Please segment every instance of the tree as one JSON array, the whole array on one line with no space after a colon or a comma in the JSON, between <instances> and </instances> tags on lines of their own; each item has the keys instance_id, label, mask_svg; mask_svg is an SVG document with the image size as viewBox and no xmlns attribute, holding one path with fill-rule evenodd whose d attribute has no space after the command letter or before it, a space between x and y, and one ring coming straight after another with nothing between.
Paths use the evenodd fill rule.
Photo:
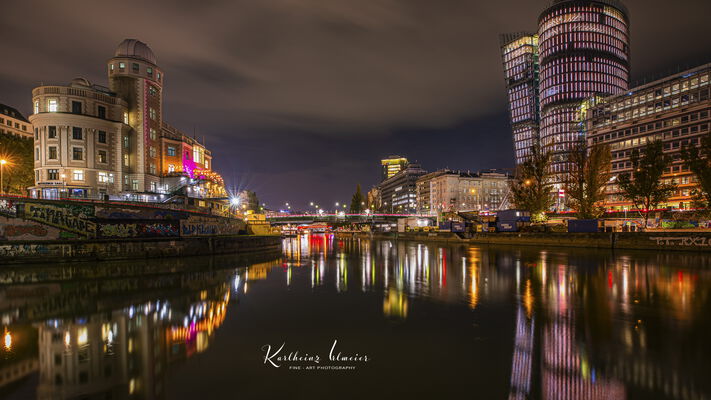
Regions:
<instances>
[{"instance_id":1,"label":"tree","mask_svg":"<svg viewBox=\"0 0 711 400\"><path fill-rule=\"evenodd\" d=\"M27 195L27 188L34 185L33 140L9 134L0 134L0 158L4 159L8 162L3 166L3 180L0 184L2 185L3 193L22 195Z\"/></svg>"},{"instance_id":2,"label":"tree","mask_svg":"<svg viewBox=\"0 0 711 400\"><path fill-rule=\"evenodd\" d=\"M359 214L363 212L364 199L361 190L361 185L357 184L356 192L352 197L350 208L350 213L355 214Z\"/></svg>"},{"instance_id":3,"label":"tree","mask_svg":"<svg viewBox=\"0 0 711 400\"><path fill-rule=\"evenodd\" d=\"M522 209L530 211L534 221L544 221L546 218L545 212L549 210L553 204L553 198L551 195L552 187L549 171L551 160L550 152L543 152L537 145L533 150L531 157L517 167L516 175L510 186L512 201L516 208Z\"/></svg>"},{"instance_id":4,"label":"tree","mask_svg":"<svg viewBox=\"0 0 711 400\"><path fill-rule=\"evenodd\" d=\"M675 184L663 183L661 179L664 172L671 162L670 157L663 153L662 141L657 140L652 142L647 142L640 155L639 149L634 149L631 154L630 159L632 167L632 173L623 173L618 176L618 182L625 198L631 201L639 213L644 216L644 227L647 226L649 211L670 198L676 188Z\"/></svg>"},{"instance_id":5,"label":"tree","mask_svg":"<svg viewBox=\"0 0 711 400\"><path fill-rule=\"evenodd\" d=\"M565 189L567 196L567 203L569 207L577 212L578 218L585 219L599 218L604 212L603 203L607 184L610 178L611 156L609 145L596 144L588 150L585 143L581 141L569 154L568 159L570 168L566 178Z\"/></svg>"},{"instance_id":6,"label":"tree","mask_svg":"<svg viewBox=\"0 0 711 400\"><path fill-rule=\"evenodd\" d=\"M711 208L711 136L707 135L702 138L699 147L690 144L682 149L682 154L685 164L696 177L699 184L697 188L693 189L692 194L696 205L702 208Z\"/></svg>"}]
</instances>

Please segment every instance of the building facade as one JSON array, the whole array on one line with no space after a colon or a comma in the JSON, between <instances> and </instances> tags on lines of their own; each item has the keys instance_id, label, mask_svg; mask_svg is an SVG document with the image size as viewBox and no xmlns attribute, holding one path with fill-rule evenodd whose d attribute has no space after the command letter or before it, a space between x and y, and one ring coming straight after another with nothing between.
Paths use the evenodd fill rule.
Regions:
<instances>
[{"instance_id":1,"label":"building facade","mask_svg":"<svg viewBox=\"0 0 711 400\"><path fill-rule=\"evenodd\" d=\"M30 139L32 139L32 125L19 111L12 107L0 103L0 134L8 134Z\"/></svg>"},{"instance_id":2,"label":"building facade","mask_svg":"<svg viewBox=\"0 0 711 400\"><path fill-rule=\"evenodd\" d=\"M381 204L380 211L388 213L415 213L417 209L417 187L416 183L418 178L427 173L419 164L410 163L404 169L379 184Z\"/></svg>"},{"instance_id":3,"label":"building facade","mask_svg":"<svg viewBox=\"0 0 711 400\"><path fill-rule=\"evenodd\" d=\"M608 144L612 150L611 170L613 177L607 188L605 203L609 209L618 210L630 209L632 204L624 199L615 179L618 174L631 172L630 156L633 150L641 150L646 143L657 140L662 141L665 153L670 155L673 161L663 177L668 182L677 184L677 192L662 206L684 209L692 206L691 192L698 184L695 176L686 168L681 157L681 149L688 145L698 145L702 137L710 134L711 118L711 95L710 91L711 63L631 89L626 93L601 99L586 112L586 134L589 147L596 144Z\"/></svg>"},{"instance_id":4,"label":"building facade","mask_svg":"<svg viewBox=\"0 0 711 400\"><path fill-rule=\"evenodd\" d=\"M33 90L33 113L29 118L34 128L35 154L35 185L29 189L32 196L46 198L74 197L85 198L115 198L148 201L160 201L179 191L191 197L218 197L226 195L222 178L211 169L211 154L202 144L163 121L163 71L158 67L155 55L147 45L135 39L126 39L118 47L107 65L109 87L96 85L83 78L74 79L68 86L41 86Z\"/></svg>"},{"instance_id":5,"label":"building facade","mask_svg":"<svg viewBox=\"0 0 711 400\"><path fill-rule=\"evenodd\" d=\"M439 174L429 179L430 190L429 211L430 215L436 215L442 212L463 211L494 211L508 208L508 193L511 176L501 172L491 171L471 172L444 170Z\"/></svg>"},{"instance_id":6,"label":"building facade","mask_svg":"<svg viewBox=\"0 0 711 400\"><path fill-rule=\"evenodd\" d=\"M397 155L392 155L387 158L381 160L381 167L382 171L381 176L381 182L392 177L396 174L408 166L408 162L407 158Z\"/></svg>"},{"instance_id":7,"label":"building facade","mask_svg":"<svg viewBox=\"0 0 711 400\"><path fill-rule=\"evenodd\" d=\"M552 4L539 16L537 34L511 34L502 36L502 51L517 164L523 162L530 154L532 147L539 145L545 151L552 153L552 171L558 184L564 181L564 176L568 169L567 157L572 149L585 141L581 110L581 103L587 99L618 94L627 90L630 76L629 19L625 6L617 0L554 0Z\"/></svg>"},{"instance_id":8,"label":"building facade","mask_svg":"<svg viewBox=\"0 0 711 400\"><path fill-rule=\"evenodd\" d=\"M539 77L538 54L538 35L529 33L518 33L514 34L502 35L502 54L509 107L510 120L512 131L516 164L520 164L530 157L539 140L539 104L538 81Z\"/></svg>"},{"instance_id":9,"label":"building facade","mask_svg":"<svg viewBox=\"0 0 711 400\"><path fill-rule=\"evenodd\" d=\"M431 182L433 178L446 174L449 170L440 170L423 175L417 179L416 184L417 208L417 213L425 214L436 215L436 211L432 210L431 197Z\"/></svg>"},{"instance_id":10,"label":"building facade","mask_svg":"<svg viewBox=\"0 0 711 400\"><path fill-rule=\"evenodd\" d=\"M552 152L552 170L555 174L558 182L562 182L568 169L567 157L571 150L585 139L580 116L580 102L592 97L613 95L628 90L630 65L629 34L629 20L626 9L618 0L557 0L539 16L538 34L539 38L540 82L539 93L541 114L540 137L542 149Z\"/></svg>"}]
</instances>

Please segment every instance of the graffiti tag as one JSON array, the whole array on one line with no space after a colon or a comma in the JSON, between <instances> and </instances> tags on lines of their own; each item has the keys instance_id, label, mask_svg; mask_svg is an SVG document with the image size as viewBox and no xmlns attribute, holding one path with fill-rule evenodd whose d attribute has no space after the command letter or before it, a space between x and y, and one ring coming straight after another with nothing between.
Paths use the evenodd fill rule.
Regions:
<instances>
[{"instance_id":1,"label":"graffiti tag","mask_svg":"<svg viewBox=\"0 0 711 400\"><path fill-rule=\"evenodd\" d=\"M51 226L77 233L84 236L93 237L96 232L96 224L86 219L87 213L86 206L72 206L68 207L45 204L39 204L27 203L25 206L25 218L44 223Z\"/></svg>"},{"instance_id":2,"label":"graffiti tag","mask_svg":"<svg viewBox=\"0 0 711 400\"><path fill-rule=\"evenodd\" d=\"M651 237L648 239L656 241L656 245L681 246L689 246L704 247L711 246L711 242L705 237Z\"/></svg>"}]
</instances>

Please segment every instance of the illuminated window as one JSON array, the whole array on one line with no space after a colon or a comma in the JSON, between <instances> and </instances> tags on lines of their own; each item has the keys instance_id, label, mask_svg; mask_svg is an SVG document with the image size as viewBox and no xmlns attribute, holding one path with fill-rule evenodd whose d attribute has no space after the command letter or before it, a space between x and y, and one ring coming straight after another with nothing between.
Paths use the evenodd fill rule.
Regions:
<instances>
[{"instance_id":1,"label":"illuminated window","mask_svg":"<svg viewBox=\"0 0 711 400\"><path fill-rule=\"evenodd\" d=\"M98 175L98 182L103 183L107 183L108 181L108 174L105 172L99 172Z\"/></svg>"},{"instance_id":2,"label":"illuminated window","mask_svg":"<svg viewBox=\"0 0 711 400\"><path fill-rule=\"evenodd\" d=\"M39 112L39 101L35 101L34 104L34 114L40 113Z\"/></svg>"},{"instance_id":3,"label":"illuminated window","mask_svg":"<svg viewBox=\"0 0 711 400\"><path fill-rule=\"evenodd\" d=\"M98 153L98 162L101 163L107 163L107 152L104 150L99 150Z\"/></svg>"},{"instance_id":4,"label":"illuminated window","mask_svg":"<svg viewBox=\"0 0 711 400\"><path fill-rule=\"evenodd\" d=\"M47 100L47 106L48 112L57 112L58 110L58 100L53 98Z\"/></svg>"},{"instance_id":5,"label":"illuminated window","mask_svg":"<svg viewBox=\"0 0 711 400\"><path fill-rule=\"evenodd\" d=\"M170 156L176 156L176 148L172 146L168 146L167 149L167 155Z\"/></svg>"},{"instance_id":6,"label":"illuminated window","mask_svg":"<svg viewBox=\"0 0 711 400\"><path fill-rule=\"evenodd\" d=\"M153 108L149 108L149 118L153 120L157 120L157 113L155 109Z\"/></svg>"},{"instance_id":7,"label":"illuminated window","mask_svg":"<svg viewBox=\"0 0 711 400\"><path fill-rule=\"evenodd\" d=\"M153 69L151 67L147 67L146 72L147 70L147 75L151 77L153 76Z\"/></svg>"},{"instance_id":8,"label":"illuminated window","mask_svg":"<svg viewBox=\"0 0 711 400\"><path fill-rule=\"evenodd\" d=\"M154 146L150 146L149 149L149 153L150 157L156 158L156 148Z\"/></svg>"},{"instance_id":9,"label":"illuminated window","mask_svg":"<svg viewBox=\"0 0 711 400\"><path fill-rule=\"evenodd\" d=\"M156 140L157 138L157 133L155 129L154 128L150 128L149 135L151 140Z\"/></svg>"},{"instance_id":10,"label":"illuminated window","mask_svg":"<svg viewBox=\"0 0 711 400\"><path fill-rule=\"evenodd\" d=\"M169 164L168 167L168 172L171 173L175 171L175 165L173 164Z\"/></svg>"},{"instance_id":11,"label":"illuminated window","mask_svg":"<svg viewBox=\"0 0 711 400\"><path fill-rule=\"evenodd\" d=\"M73 170L73 174L72 176L74 181L83 181L84 179L84 175L83 170Z\"/></svg>"},{"instance_id":12,"label":"illuminated window","mask_svg":"<svg viewBox=\"0 0 711 400\"><path fill-rule=\"evenodd\" d=\"M48 180L58 180L59 178L59 170L57 169L48 169L47 172L48 176Z\"/></svg>"},{"instance_id":13,"label":"illuminated window","mask_svg":"<svg viewBox=\"0 0 711 400\"><path fill-rule=\"evenodd\" d=\"M119 65L119 69L121 69L121 70L125 69L125 64L124 62L120 62Z\"/></svg>"},{"instance_id":14,"label":"illuminated window","mask_svg":"<svg viewBox=\"0 0 711 400\"><path fill-rule=\"evenodd\" d=\"M129 124L129 117L127 112L124 112L123 115L123 120L124 124Z\"/></svg>"},{"instance_id":15,"label":"illuminated window","mask_svg":"<svg viewBox=\"0 0 711 400\"><path fill-rule=\"evenodd\" d=\"M132 188L132 190L137 191L138 189L138 181L137 179L133 179L131 184Z\"/></svg>"},{"instance_id":16,"label":"illuminated window","mask_svg":"<svg viewBox=\"0 0 711 400\"><path fill-rule=\"evenodd\" d=\"M123 156L124 162L124 166L129 166L129 156L128 154L124 154Z\"/></svg>"},{"instance_id":17,"label":"illuminated window","mask_svg":"<svg viewBox=\"0 0 711 400\"><path fill-rule=\"evenodd\" d=\"M156 167L155 163L150 163L149 166L149 173L155 175L157 170L156 171Z\"/></svg>"}]
</instances>

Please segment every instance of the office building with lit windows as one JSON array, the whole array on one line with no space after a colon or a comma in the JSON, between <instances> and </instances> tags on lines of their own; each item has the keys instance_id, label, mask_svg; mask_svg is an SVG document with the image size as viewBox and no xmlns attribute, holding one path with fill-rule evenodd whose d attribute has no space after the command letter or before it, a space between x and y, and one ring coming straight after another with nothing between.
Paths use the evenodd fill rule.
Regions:
<instances>
[{"instance_id":1,"label":"office building with lit windows","mask_svg":"<svg viewBox=\"0 0 711 400\"><path fill-rule=\"evenodd\" d=\"M631 209L632 204L625 200L615 180L619 174L631 172L630 154L635 150L641 150L648 142L658 140L663 142L664 152L672 158L672 163L661 179L678 185L676 192L662 207L689 209L692 205L692 190L698 186L697 178L686 168L681 157L681 149L688 145L699 145L701 138L710 134L711 118L711 64L706 64L632 89L622 94L601 99L587 110L585 123L588 145L605 144L610 145L612 157L611 164L612 179L607 188L605 203L608 208L616 210Z\"/></svg>"},{"instance_id":2,"label":"office building with lit windows","mask_svg":"<svg viewBox=\"0 0 711 400\"><path fill-rule=\"evenodd\" d=\"M408 166L408 162L407 158L397 155L392 155L384 159L381 160L381 166L382 170L381 181L384 181L392 177L396 174Z\"/></svg>"},{"instance_id":3,"label":"office building with lit windows","mask_svg":"<svg viewBox=\"0 0 711 400\"><path fill-rule=\"evenodd\" d=\"M630 76L629 21L626 9L619 1L611 0L586 1L572 0L557 0L539 16L539 49L540 77L539 92L541 113L540 138L543 150L553 153L552 169L559 183L564 180L564 175L568 169L567 158L570 151L581 142L585 140L580 113L581 102L592 97L614 95L627 90Z\"/></svg>"},{"instance_id":4,"label":"office building with lit windows","mask_svg":"<svg viewBox=\"0 0 711 400\"><path fill-rule=\"evenodd\" d=\"M617 0L554 0L552 4L539 16L537 34L522 34L504 35L502 51L509 100L517 164L522 162L536 143L536 133L542 150L551 152L553 157L552 168L558 183L562 182L567 168L567 157L572 148L585 140L581 112L581 103L587 99L618 94L627 90L630 76L629 19L625 6Z\"/></svg>"},{"instance_id":5,"label":"office building with lit windows","mask_svg":"<svg viewBox=\"0 0 711 400\"><path fill-rule=\"evenodd\" d=\"M516 164L520 164L530 157L534 147L539 141L539 132L538 55L538 36L534 34L524 33L501 35L502 44L501 48L504 68L504 73L509 104L510 121L513 135L513 141Z\"/></svg>"},{"instance_id":6,"label":"office building with lit windows","mask_svg":"<svg viewBox=\"0 0 711 400\"><path fill-rule=\"evenodd\" d=\"M417 209L417 188L416 183L418 178L427 173L419 164L409 163L406 167L391 177L381 182L379 186L381 205L380 211L388 213L414 213Z\"/></svg>"},{"instance_id":7,"label":"office building with lit windows","mask_svg":"<svg viewBox=\"0 0 711 400\"><path fill-rule=\"evenodd\" d=\"M144 43L134 39L126 39L117 48L114 55L107 63L108 87L93 84L84 78L76 78L67 86L40 86L33 90L33 113L29 119L32 124L35 144L35 185L29 189L32 197L51 198L71 197L86 198L111 198L147 201L160 201L178 192L193 197L220 197L225 195L224 184L221 177L211 169L211 154L202 143L172 127L163 120L163 90L164 76L151 49Z\"/></svg>"}]
</instances>

